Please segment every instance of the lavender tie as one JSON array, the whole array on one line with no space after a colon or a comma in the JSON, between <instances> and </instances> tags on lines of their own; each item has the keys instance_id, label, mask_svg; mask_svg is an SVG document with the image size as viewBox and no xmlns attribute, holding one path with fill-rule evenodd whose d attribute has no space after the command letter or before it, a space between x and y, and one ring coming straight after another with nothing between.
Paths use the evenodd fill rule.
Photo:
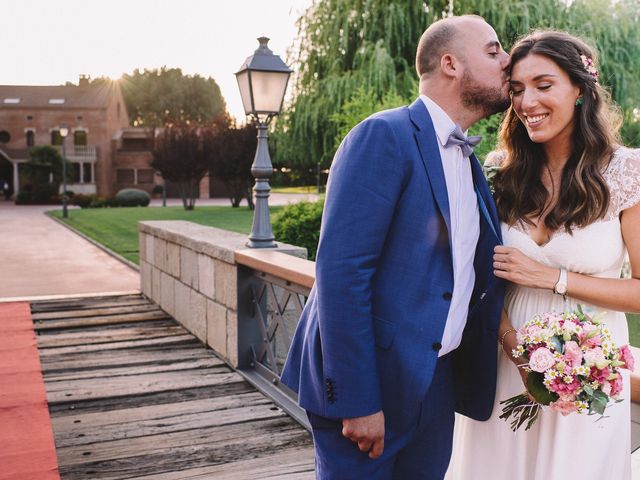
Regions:
<instances>
[{"instance_id":1,"label":"lavender tie","mask_svg":"<svg viewBox=\"0 0 640 480\"><path fill-rule=\"evenodd\" d=\"M451 133L444 147L455 146L460 146L463 156L468 158L473 152L473 148L481 141L482 137L478 136L466 136L462 131L460 126L456 124L454 129Z\"/></svg>"}]
</instances>

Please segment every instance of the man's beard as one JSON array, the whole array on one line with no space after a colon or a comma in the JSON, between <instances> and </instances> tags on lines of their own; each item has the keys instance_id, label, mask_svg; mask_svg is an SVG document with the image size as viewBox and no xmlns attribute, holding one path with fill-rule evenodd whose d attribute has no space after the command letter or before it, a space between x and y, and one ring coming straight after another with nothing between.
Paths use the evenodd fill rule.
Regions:
<instances>
[{"instance_id":1,"label":"man's beard","mask_svg":"<svg viewBox=\"0 0 640 480\"><path fill-rule=\"evenodd\" d=\"M469 70L466 70L462 79L462 101L463 105L473 111L482 113L484 118L496 113L503 112L510 106L511 102L510 97L504 93L502 88L488 87L479 85L479 84Z\"/></svg>"}]
</instances>

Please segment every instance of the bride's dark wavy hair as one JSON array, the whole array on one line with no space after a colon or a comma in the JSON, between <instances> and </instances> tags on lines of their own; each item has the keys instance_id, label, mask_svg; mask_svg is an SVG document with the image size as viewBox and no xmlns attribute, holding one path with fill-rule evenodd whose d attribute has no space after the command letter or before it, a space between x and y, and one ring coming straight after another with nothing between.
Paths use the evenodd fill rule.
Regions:
<instances>
[{"instance_id":1,"label":"bride's dark wavy hair","mask_svg":"<svg viewBox=\"0 0 640 480\"><path fill-rule=\"evenodd\" d=\"M511 52L511 68L530 54L541 55L551 60L567 73L572 83L578 87L582 93L583 104L575 107L573 132L571 138L571 154L563 170L558 201L545 217L544 223L549 230L554 231L563 226L570 232L572 226L583 227L603 217L608 209L610 193L602 173L611 158L618 139L617 134L620 116L613 106L608 92L597 83L594 77L584 66L581 55L592 59L596 63L595 52L585 42L567 33L556 31L537 31L517 41ZM542 145L534 142L529 138L525 127L511 105L500 127L500 147L506 154L500 171L494 180L496 202L501 219L511 226L520 220L533 225L528 216L541 217L551 197L541 180L542 169L546 168L547 158Z\"/></svg>"}]
</instances>

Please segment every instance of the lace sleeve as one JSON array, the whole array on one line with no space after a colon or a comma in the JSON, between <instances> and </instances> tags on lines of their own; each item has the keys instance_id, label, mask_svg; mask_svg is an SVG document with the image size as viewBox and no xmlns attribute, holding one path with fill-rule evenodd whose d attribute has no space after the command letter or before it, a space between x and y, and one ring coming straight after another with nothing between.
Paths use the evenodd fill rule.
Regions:
<instances>
[{"instance_id":1,"label":"lace sleeve","mask_svg":"<svg viewBox=\"0 0 640 480\"><path fill-rule=\"evenodd\" d=\"M607 173L608 181L610 189L611 201L610 211L617 216L624 210L634 206L640 203L640 149L619 148L616 152Z\"/></svg>"},{"instance_id":2,"label":"lace sleeve","mask_svg":"<svg viewBox=\"0 0 640 480\"><path fill-rule=\"evenodd\" d=\"M490 152L489 152L485 160L483 165L485 169L496 167L500 168L506 155L504 151L500 150L495 150Z\"/></svg>"}]
</instances>

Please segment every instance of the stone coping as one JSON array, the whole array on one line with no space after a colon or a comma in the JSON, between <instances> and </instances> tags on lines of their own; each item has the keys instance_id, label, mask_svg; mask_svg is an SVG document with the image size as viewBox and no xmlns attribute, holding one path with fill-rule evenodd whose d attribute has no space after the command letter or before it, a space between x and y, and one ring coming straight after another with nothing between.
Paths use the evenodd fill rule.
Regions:
<instances>
[{"instance_id":1,"label":"stone coping","mask_svg":"<svg viewBox=\"0 0 640 480\"><path fill-rule=\"evenodd\" d=\"M278 251L262 249L244 249L235 251L235 259L237 263L275 276L291 282L308 288L312 288L315 281L315 262L285 254Z\"/></svg>"},{"instance_id":2,"label":"stone coping","mask_svg":"<svg viewBox=\"0 0 640 480\"><path fill-rule=\"evenodd\" d=\"M221 260L231 264L235 263L235 250L246 249L247 235L228 231L214 227L200 225L187 221L145 221L139 223L139 232L151 235L180 245L199 253L205 254L213 258ZM305 248L278 242L277 250L301 258L306 258L307 252Z\"/></svg>"}]
</instances>

